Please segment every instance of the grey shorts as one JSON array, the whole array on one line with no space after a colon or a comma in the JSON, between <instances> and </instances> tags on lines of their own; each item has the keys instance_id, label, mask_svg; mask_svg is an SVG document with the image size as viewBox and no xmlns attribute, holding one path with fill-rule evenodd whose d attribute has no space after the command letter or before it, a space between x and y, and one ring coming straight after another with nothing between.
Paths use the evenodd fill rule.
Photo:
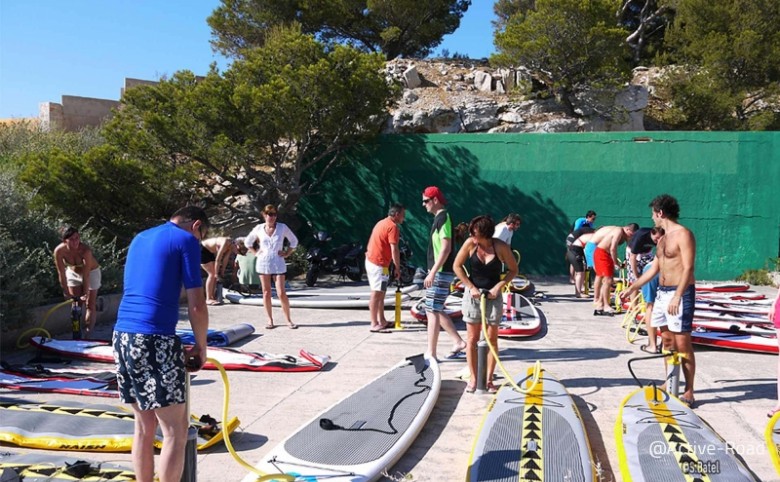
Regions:
<instances>
[{"instance_id":1,"label":"grey shorts","mask_svg":"<svg viewBox=\"0 0 780 482\"><path fill-rule=\"evenodd\" d=\"M121 400L125 403L137 403L140 410L150 410L185 403L185 379L186 373L183 347L179 337L175 335L150 335L119 332L115 331L113 337L114 357L116 365L118 386Z\"/></svg>"},{"instance_id":2,"label":"grey shorts","mask_svg":"<svg viewBox=\"0 0 780 482\"><path fill-rule=\"evenodd\" d=\"M468 292L464 294L462 309L464 323L482 323L481 298L473 298ZM501 322L503 315L503 297L498 297L495 299L486 299L486 320L489 325L497 325Z\"/></svg>"}]
</instances>

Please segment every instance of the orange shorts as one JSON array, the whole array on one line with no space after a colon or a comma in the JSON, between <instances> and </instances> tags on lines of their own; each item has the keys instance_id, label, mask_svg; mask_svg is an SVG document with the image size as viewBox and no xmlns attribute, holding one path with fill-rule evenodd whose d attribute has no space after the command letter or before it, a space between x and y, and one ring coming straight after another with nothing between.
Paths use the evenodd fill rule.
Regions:
<instances>
[{"instance_id":1,"label":"orange shorts","mask_svg":"<svg viewBox=\"0 0 780 482\"><path fill-rule=\"evenodd\" d=\"M596 248L594 255L595 272L597 276L604 277L612 277L614 274L615 265L611 255L605 250L600 248Z\"/></svg>"}]
</instances>

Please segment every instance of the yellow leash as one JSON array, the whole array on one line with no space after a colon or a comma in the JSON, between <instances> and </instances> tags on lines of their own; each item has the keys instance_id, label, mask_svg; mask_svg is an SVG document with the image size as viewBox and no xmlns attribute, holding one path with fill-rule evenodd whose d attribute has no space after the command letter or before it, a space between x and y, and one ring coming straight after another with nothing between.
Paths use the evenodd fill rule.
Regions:
<instances>
[{"instance_id":1,"label":"yellow leash","mask_svg":"<svg viewBox=\"0 0 780 482\"><path fill-rule=\"evenodd\" d=\"M487 332L486 309L486 304L487 296L484 291L481 296L480 304L482 317L482 333L495 360L497 365L509 384L518 392L523 394L527 394L533 391L541 376L541 361L537 360L534 366L533 371L532 382L527 389L523 389L518 386L511 375L510 375L501 362L497 351L491 342L491 341Z\"/></svg>"},{"instance_id":2,"label":"yellow leash","mask_svg":"<svg viewBox=\"0 0 780 482\"><path fill-rule=\"evenodd\" d=\"M229 435L225 421L228 420L229 392L230 387L226 371L220 362L212 358L207 358L207 361L213 364L220 372L225 389L224 392L222 417L223 421L222 428L223 439L229 452L240 465L251 472L257 475L256 481L261 482L274 480L285 481L294 481L297 477L286 474L267 474L259 470L242 459L235 451L230 440Z\"/></svg>"}]
</instances>

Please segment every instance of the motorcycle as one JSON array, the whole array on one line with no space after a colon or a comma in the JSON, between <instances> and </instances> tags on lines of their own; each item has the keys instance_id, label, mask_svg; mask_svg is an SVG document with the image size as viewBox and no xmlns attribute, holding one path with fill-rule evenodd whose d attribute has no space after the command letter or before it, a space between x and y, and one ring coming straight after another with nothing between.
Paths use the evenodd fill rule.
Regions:
<instances>
[{"instance_id":1,"label":"motorcycle","mask_svg":"<svg viewBox=\"0 0 780 482\"><path fill-rule=\"evenodd\" d=\"M413 283L416 271L416 268L409 263L412 256L412 251L407 241L401 236L399 240L400 268L400 281L402 286L406 286ZM396 268L393 262L391 263L389 272L391 281L395 279L395 272Z\"/></svg>"},{"instance_id":2,"label":"motorcycle","mask_svg":"<svg viewBox=\"0 0 780 482\"><path fill-rule=\"evenodd\" d=\"M321 230L314 233L314 243L309 249L306 256L308 267L305 280L306 286L313 287L321 273L336 274L343 279L347 278L353 281L361 281L364 270L364 245L357 243L347 243L329 250L327 244L332 238L327 231Z\"/></svg>"}]
</instances>

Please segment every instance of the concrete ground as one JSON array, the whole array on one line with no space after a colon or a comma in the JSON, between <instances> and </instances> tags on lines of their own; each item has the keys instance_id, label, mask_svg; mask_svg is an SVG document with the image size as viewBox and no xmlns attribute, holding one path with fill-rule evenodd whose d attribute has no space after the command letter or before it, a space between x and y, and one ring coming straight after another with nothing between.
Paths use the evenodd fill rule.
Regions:
<instances>
[{"instance_id":1,"label":"concrete ground","mask_svg":"<svg viewBox=\"0 0 780 482\"><path fill-rule=\"evenodd\" d=\"M296 354L302 348L317 354L329 354L334 362L324 371L312 373L276 373L230 372L230 416L238 416L242 425L231 439L240 456L254 466L272 447L318 413L378 376L403 358L426 350L426 333L405 310L403 317L409 329L387 334L369 333L367 310L293 309L293 318L300 328L292 331L285 326L279 309L275 309L277 329L265 330L266 316L263 308L228 304L210 308L211 327L222 328L241 322L252 323L258 330L252 338L239 343L239 348L251 351ZM616 453L614 427L621 400L637 387L626 366L627 359L643 355L638 344L629 344L620 328L621 318L593 317L591 301L574 299L572 286L560 279L555 281L533 281L546 296L537 300L547 322L541 335L531 340L500 340L501 359L512 375L523 372L537 359L568 388L583 415L594 458L602 470L604 481L621 480ZM763 437L767 421L765 414L774 404L776 393L777 356L696 347L697 366L696 395L699 405L695 411L732 445L761 481L780 480L772 464ZM464 393L465 383L455 377L465 366L465 359L442 362L442 389L436 408L415 443L390 472L395 480L432 481L464 480L475 432L492 396ZM233 460L223 444L198 455L198 478L203 481L239 481L249 472ZM201 371L192 384L192 412L207 413L221 420L223 386L217 371ZM0 394L31 400L71 399L88 403L105 403L108 399L4 391ZM639 377L660 382L663 377L662 361L654 360L636 364ZM82 454L78 457L130 463L130 454ZM439 344L439 359L448 352L452 343L443 332ZM30 359L34 353L29 351L3 356L14 361ZM99 326L100 336L109 338L111 326ZM775 289L758 287L757 291L774 297ZM16 453L29 450L6 447Z\"/></svg>"}]
</instances>

